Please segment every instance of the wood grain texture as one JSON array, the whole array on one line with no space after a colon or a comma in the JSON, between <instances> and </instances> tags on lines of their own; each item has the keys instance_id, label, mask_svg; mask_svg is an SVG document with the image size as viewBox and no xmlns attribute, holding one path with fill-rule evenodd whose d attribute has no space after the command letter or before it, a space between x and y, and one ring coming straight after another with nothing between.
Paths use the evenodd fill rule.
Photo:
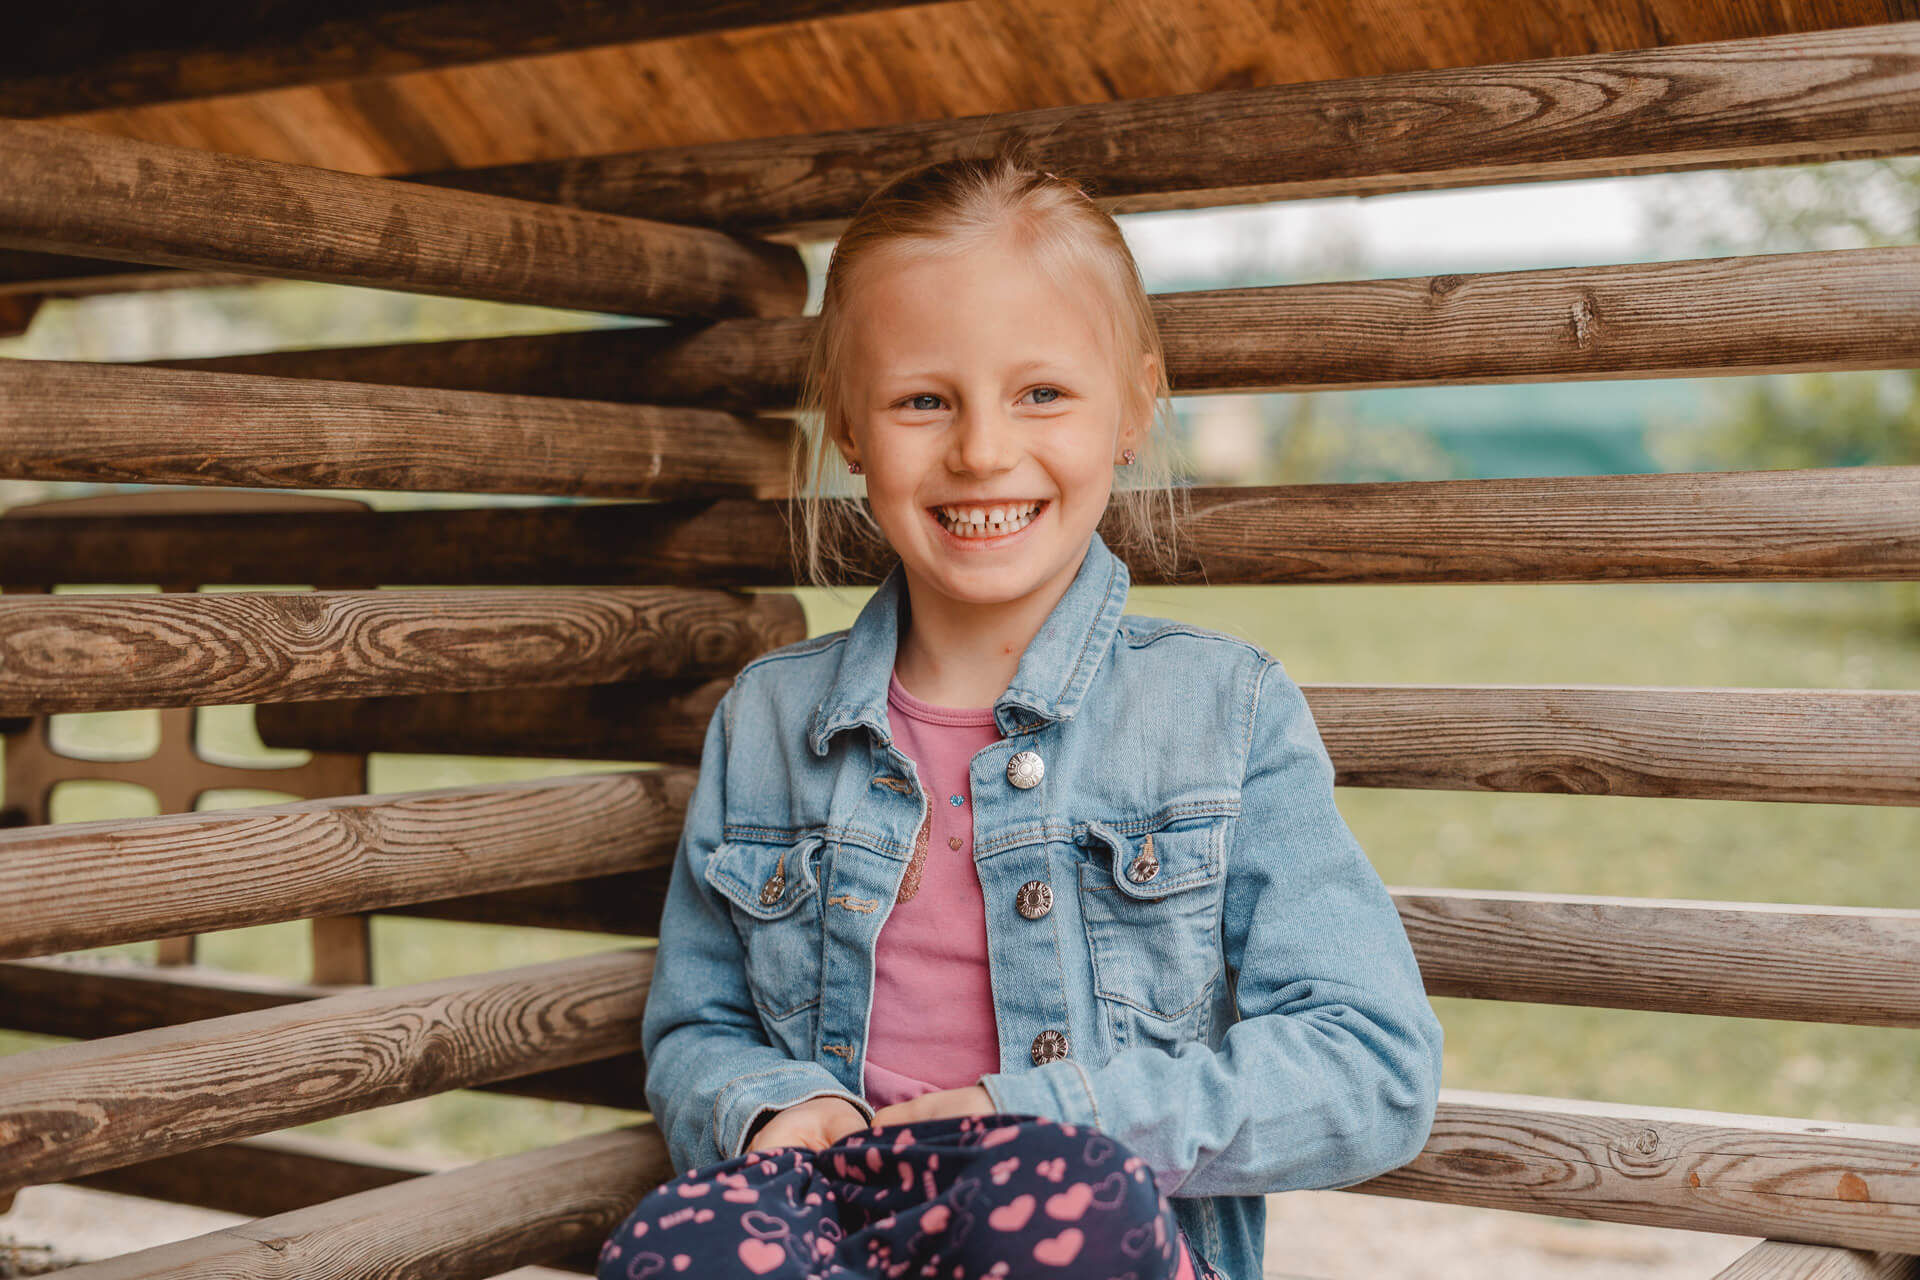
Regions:
<instances>
[{"instance_id":1,"label":"wood grain texture","mask_svg":"<svg viewBox=\"0 0 1920 1280\"><path fill-rule=\"evenodd\" d=\"M90 5L83 11L48 15L25 28L0 56L0 116L29 117L247 92L643 41L926 3L922 0L711 0L699 5L622 3L617 0L549 0L536 8L506 0L444 2L369 0L320 7L281 0L205 0L165 15L138 1Z\"/></svg>"},{"instance_id":2,"label":"wood grain texture","mask_svg":"<svg viewBox=\"0 0 1920 1280\"><path fill-rule=\"evenodd\" d=\"M1171 576L1129 560L1136 584L1902 580L1920 577L1920 465L1756 471L1190 488L1176 543L1181 561ZM64 516L60 523L0 520L0 578L118 583L191 560L204 581L250 583L329 576L396 584L568 582L679 584L725 587L792 585L795 579L781 501L714 501L327 515L162 517L138 520ZM894 559L884 547L859 548L844 586L877 582ZM1111 517L1101 528L1111 542L1120 532Z\"/></svg>"},{"instance_id":3,"label":"wood grain texture","mask_svg":"<svg viewBox=\"0 0 1920 1280\"><path fill-rule=\"evenodd\" d=\"M1174 394L1273 392L1607 378L1670 378L1920 365L1920 249L1901 247L1625 265L1309 284L1155 295L1153 306ZM300 351L155 363L208 371L753 410L791 410L796 402L814 319L784 318L418 344Z\"/></svg>"},{"instance_id":4,"label":"wood grain texture","mask_svg":"<svg viewBox=\"0 0 1920 1280\"><path fill-rule=\"evenodd\" d=\"M0 360L0 478L221 486L483 492L617 498L783 495L792 424L782 419L749 419L714 411L363 384L56 361Z\"/></svg>"},{"instance_id":5,"label":"wood grain texture","mask_svg":"<svg viewBox=\"0 0 1920 1280\"><path fill-rule=\"evenodd\" d=\"M287 1006L17 1054L0 1061L0 1188L50 1182L493 1080L635 1051L652 963L651 950L623 950L537 965L397 987L373 988Z\"/></svg>"},{"instance_id":6,"label":"wood grain texture","mask_svg":"<svg viewBox=\"0 0 1920 1280\"><path fill-rule=\"evenodd\" d=\"M10 1030L87 1040L271 1008L343 994L339 987L289 983L248 974L192 966L150 967L89 956L0 962L0 1027ZM480 1090L550 1100L644 1111L649 1107L643 1091L645 1070L642 1055L634 1052L477 1085ZM279 1208L238 1209L234 1212L275 1213Z\"/></svg>"},{"instance_id":7,"label":"wood grain texture","mask_svg":"<svg viewBox=\"0 0 1920 1280\"><path fill-rule=\"evenodd\" d=\"M1886 23L1915 17L1909 0L1825 0L1787 5L1731 0L1532 0L1521 19L1497 0L1090 0L997 0L848 15L769 28L719 32L227 98L108 110L61 119L99 131L366 173L418 172L845 130L1211 91L1504 63ZM243 41L252 23L228 29Z\"/></svg>"},{"instance_id":8,"label":"wood grain texture","mask_svg":"<svg viewBox=\"0 0 1920 1280\"><path fill-rule=\"evenodd\" d=\"M1910 1028L1920 1025L1920 910L1675 900L1480 890L1394 888L1391 894L1414 948L1429 995Z\"/></svg>"},{"instance_id":9,"label":"wood grain texture","mask_svg":"<svg viewBox=\"0 0 1920 1280\"><path fill-rule=\"evenodd\" d=\"M144 939L229 928L670 866L693 776L687 768L664 769L129 819L0 831L0 957L16 958Z\"/></svg>"},{"instance_id":10,"label":"wood grain texture","mask_svg":"<svg viewBox=\"0 0 1920 1280\"><path fill-rule=\"evenodd\" d=\"M699 316L799 314L807 298L806 268L795 249L698 228L584 211L125 139L39 123L0 120L0 168L10 179L0 190L0 247L632 315Z\"/></svg>"},{"instance_id":11,"label":"wood grain texture","mask_svg":"<svg viewBox=\"0 0 1920 1280\"><path fill-rule=\"evenodd\" d=\"M1335 768L1338 786L1906 805L1920 803L1920 692L1837 689L1654 688L1604 685L1399 685L1302 683L1301 687ZM255 721L266 745L330 751L401 751L697 763L707 719L727 680L675 698L658 686L638 685L276 704L259 708Z\"/></svg>"},{"instance_id":12,"label":"wood grain texture","mask_svg":"<svg viewBox=\"0 0 1920 1280\"><path fill-rule=\"evenodd\" d=\"M458 1163L362 1144L289 1133L251 1138L75 1178L71 1185L257 1217L289 1213L328 1201L456 1168ZM596 1245L577 1250L571 1257L551 1259L545 1265L592 1275L598 1267ZM531 1280L524 1271L507 1274Z\"/></svg>"},{"instance_id":13,"label":"wood grain texture","mask_svg":"<svg viewBox=\"0 0 1920 1280\"><path fill-rule=\"evenodd\" d=\"M520 690L262 705L254 719L264 745L335 752L335 743L367 743L353 750L667 762L698 765L708 721L733 680L721 677L692 687L655 682L592 686L574 689Z\"/></svg>"},{"instance_id":14,"label":"wood grain texture","mask_svg":"<svg viewBox=\"0 0 1920 1280\"><path fill-rule=\"evenodd\" d=\"M629 679L686 679L731 674L753 656L805 634L800 607L792 597L646 588L533 588L486 590L63 595L0 598L0 717L73 711L287 701L530 686L606 684Z\"/></svg>"},{"instance_id":15,"label":"wood grain texture","mask_svg":"<svg viewBox=\"0 0 1920 1280\"><path fill-rule=\"evenodd\" d=\"M1352 79L1122 100L822 133L779 136L421 175L423 183L791 239L832 237L888 174L946 157L985 154L1013 140L1026 143L1042 167L1083 181L1111 213L1762 163L1796 163L1908 152L1920 145L1920 23L1908 23Z\"/></svg>"},{"instance_id":16,"label":"wood grain texture","mask_svg":"<svg viewBox=\"0 0 1920 1280\"><path fill-rule=\"evenodd\" d=\"M1899 805L1920 804L1920 692L1837 689L1657 688L1603 685L1413 685L1316 684L1302 687L1336 767L1336 784L1380 787Z\"/></svg>"},{"instance_id":17,"label":"wood grain texture","mask_svg":"<svg viewBox=\"0 0 1920 1280\"><path fill-rule=\"evenodd\" d=\"M1920 1280L1920 1256L1799 1244L1780 1240L1763 1240L1714 1276L1712 1280Z\"/></svg>"},{"instance_id":18,"label":"wood grain texture","mask_svg":"<svg viewBox=\"0 0 1920 1280\"><path fill-rule=\"evenodd\" d=\"M150 1249L72 1268L76 1280L145 1280L211 1276L281 1280L289 1276L335 1280L481 1280L519 1266L574 1257L594 1251L648 1191L674 1175L665 1143L654 1125L617 1130L409 1180Z\"/></svg>"},{"instance_id":19,"label":"wood grain texture","mask_svg":"<svg viewBox=\"0 0 1920 1280\"><path fill-rule=\"evenodd\" d=\"M1920 1128L1742 1115L1441 1088L1437 1118L1424 1151L1407 1165L1349 1189L1373 1194L1545 1214L1911 1253L1920 1252Z\"/></svg>"}]
</instances>

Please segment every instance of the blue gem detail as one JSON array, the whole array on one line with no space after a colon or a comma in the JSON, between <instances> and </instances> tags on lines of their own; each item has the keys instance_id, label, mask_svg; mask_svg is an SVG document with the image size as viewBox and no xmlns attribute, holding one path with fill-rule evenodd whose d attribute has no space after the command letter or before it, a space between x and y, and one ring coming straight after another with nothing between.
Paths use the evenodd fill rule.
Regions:
<instances>
[{"instance_id":1,"label":"blue gem detail","mask_svg":"<svg viewBox=\"0 0 1920 1280\"><path fill-rule=\"evenodd\" d=\"M955 794L950 796L950 802L953 806L958 807L964 805L964 800L961 795Z\"/></svg>"}]
</instances>

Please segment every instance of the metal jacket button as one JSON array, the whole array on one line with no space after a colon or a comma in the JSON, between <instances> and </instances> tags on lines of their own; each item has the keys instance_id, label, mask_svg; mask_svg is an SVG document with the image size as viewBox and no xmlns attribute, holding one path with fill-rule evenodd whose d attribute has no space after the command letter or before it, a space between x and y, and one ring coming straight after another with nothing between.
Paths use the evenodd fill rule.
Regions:
<instances>
[{"instance_id":1,"label":"metal jacket button","mask_svg":"<svg viewBox=\"0 0 1920 1280\"><path fill-rule=\"evenodd\" d=\"M1012 785L1021 789L1031 789L1040 783L1044 775L1044 764L1040 756L1032 750L1022 750L1014 754L1008 761L1007 776Z\"/></svg>"},{"instance_id":2,"label":"metal jacket button","mask_svg":"<svg viewBox=\"0 0 1920 1280\"><path fill-rule=\"evenodd\" d=\"M1067 1058L1069 1053L1068 1039L1063 1032L1053 1029L1048 1029L1041 1032L1033 1041L1031 1055L1034 1064L1040 1065Z\"/></svg>"},{"instance_id":3,"label":"metal jacket button","mask_svg":"<svg viewBox=\"0 0 1920 1280\"><path fill-rule=\"evenodd\" d=\"M759 896L761 904L768 907L775 905L784 893L786 883L784 873L784 851L778 858L775 869L763 886Z\"/></svg>"},{"instance_id":4,"label":"metal jacket button","mask_svg":"<svg viewBox=\"0 0 1920 1280\"><path fill-rule=\"evenodd\" d=\"M1127 873L1130 880L1136 883L1144 883L1153 879L1161 868L1153 847L1153 837L1150 832L1145 837L1141 850L1128 868Z\"/></svg>"},{"instance_id":5,"label":"metal jacket button","mask_svg":"<svg viewBox=\"0 0 1920 1280\"><path fill-rule=\"evenodd\" d=\"M1033 880L1021 886L1016 895L1016 908L1023 917L1029 919L1038 919L1048 914L1053 905L1053 892L1049 884L1040 880Z\"/></svg>"}]
</instances>

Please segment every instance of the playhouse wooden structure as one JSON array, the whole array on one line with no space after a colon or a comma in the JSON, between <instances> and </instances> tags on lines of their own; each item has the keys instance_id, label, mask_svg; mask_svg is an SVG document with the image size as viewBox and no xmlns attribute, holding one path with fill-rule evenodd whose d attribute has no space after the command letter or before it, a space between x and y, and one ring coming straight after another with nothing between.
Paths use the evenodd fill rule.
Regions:
<instances>
[{"instance_id":1,"label":"playhouse wooden structure","mask_svg":"<svg viewBox=\"0 0 1920 1280\"><path fill-rule=\"evenodd\" d=\"M0 63L0 329L23 326L44 297L269 275L665 318L667 326L134 365L0 361L0 477L200 487L0 517L0 728L8 734L10 829L0 832L0 1025L76 1041L0 1059L0 1207L23 1185L76 1182L252 1214L253 1225L80 1268L82 1275L485 1277L531 1261L591 1270L593 1248L669 1163L650 1125L447 1171L351 1158L275 1130L448 1089L480 1087L644 1109L638 1041L648 947L409 986L371 985L365 915L401 912L650 936L708 711L742 662L805 631L790 585L780 505L809 283L795 242L829 234L890 171L1019 137L1118 212L1530 180L1909 154L1920 149L1920 14L1909 0L1626 0L1151 3L1147 0L736 0L708 5L393 0L315 7L232 3L48 7L12 27ZM1920 362L1920 249L1896 248L1189 293L1155 300L1177 393L1906 367ZM1224 583L1828 580L1920 577L1920 468L1200 489L1181 581ZM1357 1192L1767 1237L1722 1277L1920 1277L1920 1130L1447 1091L1426 1152ZM1911 805L1920 802L1920 692L1309 685L1340 784ZM1433 994L1920 1028L1920 911L1395 889ZM321 752L300 804L47 826L39 789L61 768L38 735L53 713L256 703L264 740ZM77 948L310 918L323 938L313 984L281 987L179 964L127 971L59 960ZM378 749L660 762L656 769L408 794L364 795L357 760ZM385 512L258 491L323 488L584 496L618 503ZM167 594L45 595L52 583L170 583ZM191 593L180 587L290 581L319 591ZM171 809L192 804L194 762L176 752Z\"/></svg>"}]
</instances>

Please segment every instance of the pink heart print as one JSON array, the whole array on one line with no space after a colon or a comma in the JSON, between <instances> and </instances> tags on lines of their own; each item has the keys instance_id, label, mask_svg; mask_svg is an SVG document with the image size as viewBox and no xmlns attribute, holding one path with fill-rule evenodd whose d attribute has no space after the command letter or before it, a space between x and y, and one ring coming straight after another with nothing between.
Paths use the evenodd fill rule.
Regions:
<instances>
[{"instance_id":1,"label":"pink heart print","mask_svg":"<svg viewBox=\"0 0 1920 1280\"><path fill-rule=\"evenodd\" d=\"M996 1185L1004 1185L1019 1166L1021 1160L1017 1157L1010 1157L1005 1160L994 1164L991 1169L991 1181Z\"/></svg>"},{"instance_id":2,"label":"pink heart print","mask_svg":"<svg viewBox=\"0 0 1920 1280\"><path fill-rule=\"evenodd\" d=\"M1000 1231L1017 1231L1025 1226L1033 1214L1036 1203L1035 1197L1029 1194L1022 1194L1006 1204L994 1209L988 1216L989 1225Z\"/></svg>"},{"instance_id":3,"label":"pink heart print","mask_svg":"<svg viewBox=\"0 0 1920 1280\"><path fill-rule=\"evenodd\" d=\"M749 1238L738 1245L738 1255L742 1263L756 1275L764 1275L781 1265L786 1255L783 1247L771 1241Z\"/></svg>"},{"instance_id":4,"label":"pink heart print","mask_svg":"<svg viewBox=\"0 0 1920 1280\"><path fill-rule=\"evenodd\" d=\"M1064 1158L1057 1157L1051 1160L1042 1162L1035 1166L1035 1172L1041 1176L1057 1183L1063 1179L1066 1167Z\"/></svg>"},{"instance_id":5,"label":"pink heart print","mask_svg":"<svg viewBox=\"0 0 1920 1280\"><path fill-rule=\"evenodd\" d=\"M1049 1216L1061 1221L1076 1221L1083 1217L1093 1200L1093 1188L1087 1183L1074 1183L1067 1190L1049 1197L1045 1203L1045 1210Z\"/></svg>"},{"instance_id":6,"label":"pink heart print","mask_svg":"<svg viewBox=\"0 0 1920 1280\"><path fill-rule=\"evenodd\" d=\"M1067 1266L1080 1253L1085 1238L1078 1228L1067 1228L1055 1237L1041 1240L1034 1248L1033 1255L1036 1261L1053 1266Z\"/></svg>"}]
</instances>

